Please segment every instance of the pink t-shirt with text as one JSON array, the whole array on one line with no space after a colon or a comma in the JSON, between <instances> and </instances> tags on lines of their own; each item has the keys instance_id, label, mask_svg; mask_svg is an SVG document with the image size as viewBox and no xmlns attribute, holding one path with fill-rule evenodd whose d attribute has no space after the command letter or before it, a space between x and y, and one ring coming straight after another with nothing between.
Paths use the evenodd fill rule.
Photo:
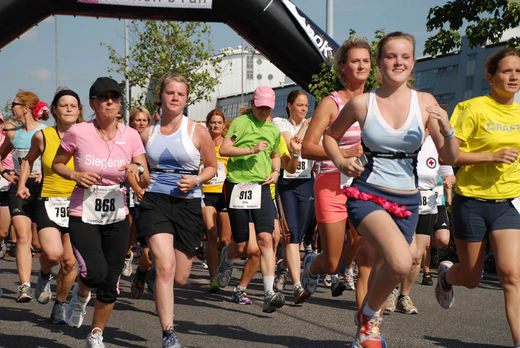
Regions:
<instances>
[{"instance_id":1,"label":"pink t-shirt with text","mask_svg":"<svg viewBox=\"0 0 520 348\"><path fill-rule=\"evenodd\" d=\"M133 157L144 154L145 150L138 132L130 127L119 124L116 136L110 142L105 142L100 136L97 131L93 121L89 121L73 125L65 135L61 141L61 147L74 157L74 165L75 171L82 172L92 172L102 176L96 184L106 186L124 183L126 179L126 171L119 170L122 166L131 163ZM69 216L81 216L84 190L81 186L76 186L71 195ZM125 198L125 211L128 215L127 203Z\"/></svg>"}]
</instances>

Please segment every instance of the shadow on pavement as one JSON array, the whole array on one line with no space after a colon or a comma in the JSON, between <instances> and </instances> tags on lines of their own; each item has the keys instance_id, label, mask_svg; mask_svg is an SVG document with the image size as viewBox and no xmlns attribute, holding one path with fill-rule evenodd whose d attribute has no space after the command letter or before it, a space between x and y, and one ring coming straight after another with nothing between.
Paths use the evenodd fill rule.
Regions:
<instances>
[{"instance_id":1,"label":"shadow on pavement","mask_svg":"<svg viewBox=\"0 0 520 348\"><path fill-rule=\"evenodd\" d=\"M480 344L472 342L470 343L464 342L460 340L443 338L430 336L424 336L425 339L431 341L433 346L443 347L452 348L450 347L457 348L476 348L505 347L509 346L487 344Z\"/></svg>"}]
</instances>

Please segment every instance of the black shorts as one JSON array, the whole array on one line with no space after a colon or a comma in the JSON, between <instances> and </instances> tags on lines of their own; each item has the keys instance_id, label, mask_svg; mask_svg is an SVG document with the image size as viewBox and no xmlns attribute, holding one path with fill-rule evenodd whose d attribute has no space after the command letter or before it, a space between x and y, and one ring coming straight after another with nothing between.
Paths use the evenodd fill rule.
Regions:
<instances>
[{"instance_id":1,"label":"black shorts","mask_svg":"<svg viewBox=\"0 0 520 348\"><path fill-rule=\"evenodd\" d=\"M199 247L202 239L203 229L203 222L201 210L201 198L188 199L176 197L165 194L150 192L146 192L139 206L139 216L137 220L137 233L139 241L146 241L146 237L159 233L173 233L174 239L174 248L184 253L190 257L195 256L197 248Z\"/></svg>"},{"instance_id":2,"label":"black shorts","mask_svg":"<svg viewBox=\"0 0 520 348\"><path fill-rule=\"evenodd\" d=\"M261 186L261 209L233 209L229 208L230 199L231 193L235 184L226 181L224 185L225 189L226 204L228 208L233 238L236 243L248 242L249 238L249 220L250 214L255 227L256 233L265 232L272 234L274 227L275 210L271 194L269 185L265 185Z\"/></svg>"},{"instance_id":3,"label":"black shorts","mask_svg":"<svg viewBox=\"0 0 520 348\"><path fill-rule=\"evenodd\" d=\"M0 194L0 206L4 206L8 207L9 205L9 192L7 191L1 191Z\"/></svg>"},{"instance_id":4,"label":"black shorts","mask_svg":"<svg viewBox=\"0 0 520 348\"><path fill-rule=\"evenodd\" d=\"M422 214L424 215L419 215L419 217L416 229L416 234L427 235L433 238L435 230L434 226L437 220L437 214Z\"/></svg>"},{"instance_id":5,"label":"black shorts","mask_svg":"<svg viewBox=\"0 0 520 348\"><path fill-rule=\"evenodd\" d=\"M26 186L29 190L31 196L27 199L21 199L16 196L17 189L17 185L11 184L9 191L9 206L11 217L19 215L25 216L29 217L32 221L36 221L35 220L37 208L37 201L40 196L42 187L42 183L36 183L35 178L29 178L26 183Z\"/></svg>"},{"instance_id":6,"label":"black shorts","mask_svg":"<svg viewBox=\"0 0 520 348\"><path fill-rule=\"evenodd\" d=\"M434 227L435 231L442 229L449 229L449 219L447 211L447 207L444 205L440 205L438 206L437 207L438 211L437 215L437 219Z\"/></svg>"},{"instance_id":7,"label":"black shorts","mask_svg":"<svg viewBox=\"0 0 520 348\"><path fill-rule=\"evenodd\" d=\"M55 222L51 221L46 210L45 205L45 201L49 198L45 197L38 197L36 205L36 209L34 222L37 224L37 232L45 228L55 228L59 230L62 234L69 233L69 228L59 226Z\"/></svg>"},{"instance_id":8,"label":"black shorts","mask_svg":"<svg viewBox=\"0 0 520 348\"><path fill-rule=\"evenodd\" d=\"M203 207L208 206L214 207L218 212L227 212L227 208L224 195L223 193L204 193L203 200Z\"/></svg>"},{"instance_id":9,"label":"black shorts","mask_svg":"<svg viewBox=\"0 0 520 348\"><path fill-rule=\"evenodd\" d=\"M504 200L499 202L485 201L481 201L473 198L455 194L452 203L452 219L454 234L455 238L469 242L481 242L487 239L490 232L497 230L514 229L520 229L520 214L511 203L511 200Z\"/></svg>"}]
</instances>

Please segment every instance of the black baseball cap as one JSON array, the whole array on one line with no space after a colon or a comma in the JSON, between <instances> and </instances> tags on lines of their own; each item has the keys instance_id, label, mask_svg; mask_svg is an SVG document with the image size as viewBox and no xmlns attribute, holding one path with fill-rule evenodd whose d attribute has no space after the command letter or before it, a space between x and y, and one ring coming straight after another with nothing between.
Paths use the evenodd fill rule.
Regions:
<instances>
[{"instance_id":1,"label":"black baseball cap","mask_svg":"<svg viewBox=\"0 0 520 348\"><path fill-rule=\"evenodd\" d=\"M121 96L122 94L121 86L117 82L111 78L107 77L98 77L92 85L89 91L89 98L97 97L105 95L109 92L114 92Z\"/></svg>"}]
</instances>

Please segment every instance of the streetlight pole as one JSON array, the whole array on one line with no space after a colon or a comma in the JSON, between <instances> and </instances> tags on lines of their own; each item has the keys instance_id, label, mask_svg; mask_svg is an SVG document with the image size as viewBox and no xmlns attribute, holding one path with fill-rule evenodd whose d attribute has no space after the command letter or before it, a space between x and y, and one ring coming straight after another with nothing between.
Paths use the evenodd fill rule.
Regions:
<instances>
[{"instance_id":1,"label":"streetlight pole","mask_svg":"<svg viewBox=\"0 0 520 348\"><path fill-rule=\"evenodd\" d=\"M333 36L333 0L326 0L326 31L328 35L332 38Z\"/></svg>"}]
</instances>

